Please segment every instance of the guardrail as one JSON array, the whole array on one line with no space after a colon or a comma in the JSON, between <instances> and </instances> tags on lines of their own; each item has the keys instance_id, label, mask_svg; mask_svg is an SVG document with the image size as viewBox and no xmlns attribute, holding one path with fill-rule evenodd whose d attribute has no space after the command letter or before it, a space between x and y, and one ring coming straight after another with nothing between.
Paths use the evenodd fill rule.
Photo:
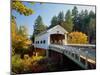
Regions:
<instances>
[{"instance_id":1,"label":"guardrail","mask_svg":"<svg viewBox=\"0 0 100 75\"><path fill-rule=\"evenodd\" d=\"M87 69L88 68L88 61L89 63L96 64L96 56L88 52L90 52L89 50L90 48L88 49L88 48L80 48L80 46L77 45L75 48L75 44L73 48L73 45L72 46L71 45L66 45L66 46L65 45L55 45L55 44L51 44L51 45L49 45L49 49L55 50L54 51L61 53L67 56L69 58L82 67L82 68ZM84 47L90 47L90 46L93 47L93 48L96 47L94 45L88 45L88 46L86 46L84 45ZM83 61L81 61L81 59L84 59L84 64ZM82 45L81 46L82 46ZM86 49L87 49L87 50Z\"/></svg>"}]
</instances>

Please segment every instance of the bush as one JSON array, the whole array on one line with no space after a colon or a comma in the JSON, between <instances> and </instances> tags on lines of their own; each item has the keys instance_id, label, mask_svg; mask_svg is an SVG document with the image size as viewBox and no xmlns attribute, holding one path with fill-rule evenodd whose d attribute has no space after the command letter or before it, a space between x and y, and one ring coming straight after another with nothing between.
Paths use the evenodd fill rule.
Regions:
<instances>
[{"instance_id":1,"label":"bush","mask_svg":"<svg viewBox=\"0 0 100 75\"><path fill-rule=\"evenodd\" d=\"M19 55L16 55L12 56L12 72L17 73L21 73L23 69L22 60Z\"/></svg>"},{"instance_id":2,"label":"bush","mask_svg":"<svg viewBox=\"0 0 100 75\"><path fill-rule=\"evenodd\" d=\"M56 70L56 66L55 68L56 64L57 63L50 58L48 58L41 56L35 56L29 57L26 53L26 56L25 54L23 59L20 58L20 55L16 55L16 54L12 56L12 73L20 74L25 73L34 73L43 72L52 71Z\"/></svg>"},{"instance_id":3,"label":"bush","mask_svg":"<svg viewBox=\"0 0 100 75\"><path fill-rule=\"evenodd\" d=\"M38 72L38 69L39 67L43 67L40 65L36 63L44 58L45 57L39 56L35 56L29 57L28 55L24 55L24 59L21 59L20 55L16 55L16 54L12 56L12 72L17 74L26 73ZM34 71L32 70L35 69ZM36 68L37 66L38 68ZM41 69L42 71L42 68Z\"/></svg>"},{"instance_id":4,"label":"bush","mask_svg":"<svg viewBox=\"0 0 100 75\"><path fill-rule=\"evenodd\" d=\"M81 32L71 32L68 36L68 43L75 44L87 44L88 42L87 35Z\"/></svg>"}]
</instances>

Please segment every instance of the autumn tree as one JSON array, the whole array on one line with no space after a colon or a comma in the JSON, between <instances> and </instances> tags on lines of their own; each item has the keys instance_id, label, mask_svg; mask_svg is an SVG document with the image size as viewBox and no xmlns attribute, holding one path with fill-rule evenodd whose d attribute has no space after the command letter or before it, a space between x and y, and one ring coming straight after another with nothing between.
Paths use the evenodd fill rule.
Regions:
<instances>
[{"instance_id":1,"label":"autumn tree","mask_svg":"<svg viewBox=\"0 0 100 75\"><path fill-rule=\"evenodd\" d=\"M71 32L68 36L68 43L71 44L87 44L88 42L88 41L87 37L88 39L87 35L81 32Z\"/></svg>"},{"instance_id":2,"label":"autumn tree","mask_svg":"<svg viewBox=\"0 0 100 75\"><path fill-rule=\"evenodd\" d=\"M15 47L16 43L15 39L17 34L17 28L16 21L14 16L11 16L11 32L12 44L12 54L16 53L15 52Z\"/></svg>"},{"instance_id":3,"label":"autumn tree","mask_svg":"<svg viewBox=\"0 0 100 75\"><path fill-rule=\"evenodd\" d=\"M16 53L22 53L26 51L27 51L27 50L29 46L27 45L31 44L31 40L28 39L27 34L27 28L24 26L19 26L18 28L15 20L15 18L12 18L11 22L12 20L11 24L11 28L12 36L11 34L12 40L12 51Z\"/></svg>"},{"instance_id":4,"label":"autumn tree","mask_svg":"<svg viewBox=\"0 0 100 75\"><path fill-rule=\"evenodd\" d=\"M14 10L17 12L26 16L28 16L34 13L34 10L33 10L29 8L25 5L24 4L22 1L18 0L12 0L11 6L13 11ZM30 2L26 2L29 3L30 3ZM35 3L33 3L33 4L34 4ZM31 3L31 4L32 4L32 3Z\"/></svg>"}]
</instances>

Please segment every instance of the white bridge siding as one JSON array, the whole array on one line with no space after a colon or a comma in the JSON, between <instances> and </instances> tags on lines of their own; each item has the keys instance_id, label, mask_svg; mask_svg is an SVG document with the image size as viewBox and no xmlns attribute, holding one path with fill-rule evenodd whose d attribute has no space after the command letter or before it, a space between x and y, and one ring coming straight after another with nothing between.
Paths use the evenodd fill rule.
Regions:
<instances>
[{"instance_id":1,"label":"white bridge siding","mask_svg":"<svg viewBox=\"0 0 100 75\"><path fill-rule=\"evenodd\" d=\"M35 37L35 47L37 48L48 49L49 41L48 39L50 38L48 37L49 35L50 34L46 33L42 35L40 35ZM42 40L42 44L41 42ZM45 40L45 44L44 42ZM39 43L38 44L38 42L39 42Z\"/></svg>"},{"instance_id":2,"label":"white bridge siding","mask_svg":"<svg viewBox=\"0 0 100 75\"><path fill-rule=\"evenodd\" d=\"M67 40L67 34L68 32L63 28L59 25L56 26L48 30L41 33L36 36L35 37L35 41L34 46L37 48L42 48L47 50L50 44L50 35L53 34L63 34L65 36L65 40L64 38L63 43L65 46L67 43L67 41L64 41ZM41 41L44 41L45 39L45 43L41 43Z\"/></svg>"},{"instance_id":3,"label":"white bridge siding","mask_svg":"<svg viewBox=\"0 0 100 75\"><path fill-rule=\"evenodd\" d=\"M89 53L89 50L86 51L83 51L87 49L84 49L82 48L82 49L78 47L71 47L71 45L70 46L54 45L54 44L52 44L49 46L49 49L56 51L57 52L64 54L66 56L70 59L79 65L79 66L81 66L82 68L84 68L84 69L88 69L88 62L91 63L95 65L96 64L96 56L90 53ZM83 63L83 61L80 60L81 58L85 60L85 64ZM94 46L91 46L92 47L94 48ZM75 45L74 46L75 46ZM78 45L77 45L78 46ZM90 45L89 46L90 46Z\"/></svg>"}]
</instances>

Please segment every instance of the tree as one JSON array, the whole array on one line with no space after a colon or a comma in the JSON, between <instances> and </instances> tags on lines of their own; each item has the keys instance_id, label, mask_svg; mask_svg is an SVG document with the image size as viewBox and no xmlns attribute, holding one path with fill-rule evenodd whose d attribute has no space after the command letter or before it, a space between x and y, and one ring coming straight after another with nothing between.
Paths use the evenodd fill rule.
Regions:
<instances>
[{"instance_id":1,"label":"tree","mask_svg":"<svg viewBox=\"0 0 100 75\"><path fill-rule=\"evenodd\" d=\"M51 21L51 25L48 27L51 28L55 26L58 25L58 21L57 16L53 16Z\"/></svg>"},{"instance_id":2,"label":"tree","mask_svg":"<svg viewBox=\"0 0 100 75\"><path fill-rule=\"evenodd\" d=\"M76 31L78 26L77 27L78 15L78 10L76 6L74 6L74 8L72 10L73 22L74 26L73 27L73 31Z\"/></svg>"},{"instance_id":3,"label":"tree","mask_svg":"<svg viewBox=\"0 0 100 75\"><path fill-rule=\"evenodd\" d=\"M14 10L21 14L26 15L24 16L28 16L34 13L34 11L26 6L25 4L24 6L24 3L18 0L13 0L11 4L12 10ZM28 3L28 2L27 1L27 3ZM31 4L32 4L32 3L31 2Z\"/></svg>"},{"instance_id":4,"label":"tree","mask_svg":"<svg viewBox=\"0 0 100 75\"><path fill-rule=\"evenodd\" d=\"M96 42L96 20L92 18L90 20L88 32L89 38L89 43L95 44Z\"/></svg>"},{"instance_id":5,"label":"tree","mask_svg":"<svg viewBox=\"0 0 100 75\"><path fill-rule=\"evenodd\" d=\"M89 13L89 15L91 18L95 18L96 16L96 14L91 10Z\"/></svg>"},{"instance_id":6,"label":"tree","mask_svg":"<svg viewBox=\"0 0 100 75\"><path fill-rule=\"evenodd\" d=\"M31 44L31 40L29 40L27 36L27 32L26 29L27 31L26 27L22 26L21 25L18 29L15 19L16 18L12 18L11 22L12 20L11 25L11 30L12 36L11 34L12 40L12 50L13 52L22 54L22 53L26 52L29 46L27 45ZM13 54L13 53L12 52L12 54Z\"/></svg>"},{"instance_id":7,"label":"tree","mask_svg":"<svg viewBox=\"0 0 100 75\"><path fill-rule=\"evenodd\" d=\"M84 32L88 35L89 43L94 43L95 45L96 41L96 15L92 10L86 15L85 16L84 22L85 24L86 30Z\"/></svg>"},{"instance_id":8,"label":"tree","mask_svg":"<svg viewBox=\"0 0 100 75\"><path fill-rule=\"evenodd\" d=\"M74 29L75 31L79 31L83 32L87 34L88 27L89 21L88 11L87 10L83 11L83 9L78 15L75 19L74 17Z\"/></svg>"},{"instance_id":9,"label":"tree","mask_svg":"<svg viewBox=\"0 0 100 75\"><path fill-rule=\"evenodd\" d=\"M32 36L31 37L32 42L34 43L34 39L36 35L46 30L47 28L48 27L44 25L43 21L41 16L39 15L35 21L34 27L34 31Z\"/></svg>"},{"instance_id":10,"label":"tree","mask_svg":"<svg viewBox=\"0 0 100 75\"><path fill-rule=\"evenodd\" d=\"M34 34L36 35L40 33L45 30L46 30L47 27L44 25L43 21L41 16L39 15L35 21L34 30Z\"/></svg>"},{"instance_id":11,"label":"tree","mask_svg":"<svg viewBox=\"0 0 100 75\"><path fill-rule=\"evenodd\" d=\"M81 32L72 32L67 36L69 36L68 39L68 43L73 44L87 44L88 42L87 35Z\"/></svg>"},{"instance_id":12,"label":"tree","mask_svg":"<svg viewBox=\"0 0 100 75\"><path fill-rule=\"evenodd\" d=\"M65 21L63 25L62 26L69 32L71 32L73 28L73 23L71 14L70 10L68 10L65 15Z\"/></svg>"},{"instance_id":13,"label":"tree","mask_svg":"<svg viewBox=\"0 0 100 75\"><path fill-rule=\"evenodd\" d=\"M21 26L23 25L19 26L18 33L18 35L22 35L20 36L27 37L28 35L28 30L26 26Z\"/></svg>"},{"instance_id":14,"label":"tree","mask_svg":"<svg viewBox=\"0 0 100 75\"><path fill-rule=\"evenodd\" d=\"M16 41L15 40L17 33L17 27L16 23L15 18L14 16L11 16L11 31L12 43L12 53L13 55L15 51L14 51L16 43L15 44Z\"/></svg>"},{"instance_id":15,"label":"tree","mask_svg":"<svg viewBox=\"0 0 100 75\"><path fill-rule=\"evenodd\" d=\"M58 15L58 24L61 25L63 24L64 20L64 14L62 10Z\"/></svg>"},{"instance_id":16,"label":"tree","mask_svg":"<svg viewBox=\"0 0 100 75\"><path fill-rule=\"evenodd\" d=\"M76 17L78 14L78 10L76 6L74 6L73 10L72 8L72 13L73 17Z\"/></svg>"}]
</instances>

